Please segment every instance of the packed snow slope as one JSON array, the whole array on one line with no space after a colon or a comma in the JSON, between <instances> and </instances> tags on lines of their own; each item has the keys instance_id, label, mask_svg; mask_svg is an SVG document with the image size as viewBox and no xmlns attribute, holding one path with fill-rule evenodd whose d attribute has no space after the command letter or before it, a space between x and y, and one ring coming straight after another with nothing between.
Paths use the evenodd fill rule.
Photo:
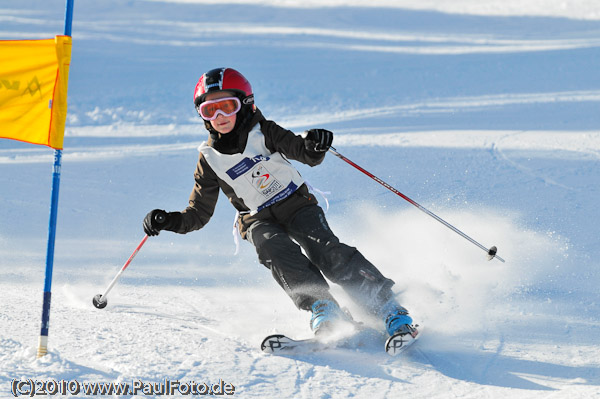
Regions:
<instances>
[{"instance_id":1,"label":"packed snow slope","mask_svg":"<svg viewBox=\"0 0 600 399\"><path fill-rule=\"evenodd\" d=\"M40 323L52 165L51 149L0 139L0 397L9 398L13 379L119 382L176 380L215 383L222 380L234 385L236 398L481 398L600 398L600 237L598 201L600 195L600 11L597 1L375 1L369 2L325 0L308 2L251 0L228 3L212 1L75 0L68 118L61 180L48 356L35 360ZM488 247L496 244L506 263L487 261L484 252L331 154L315 169L297 165L306 180L329 195L328 221L343 241L356 246L396 283L399 299L425 328L422 340L401 358L386 357L379 342L358 350L335 350L284 357L262 355L258 346L265 334L280 332L298 337L310 337L309 313L297 311L257 259L252 246L243 241L237 257L231 233L234 209L221 197L213 220L202 230L184 236L165 232L147 242L110 295L106 309L93 308L91 298L103 291L142 238L141 219L152 209L180 210L187 206L199 144L208 137L192 105L193 89L201 73L218 66L235 67L251 80L259 109L269 118L299 133L312 126L333 130L338 151ZM45 39L63 31L64 0L4 0L0 5L0 39ZM332 289L359 320L367 321L337 286Z\"/></svg>"}]
</instances>

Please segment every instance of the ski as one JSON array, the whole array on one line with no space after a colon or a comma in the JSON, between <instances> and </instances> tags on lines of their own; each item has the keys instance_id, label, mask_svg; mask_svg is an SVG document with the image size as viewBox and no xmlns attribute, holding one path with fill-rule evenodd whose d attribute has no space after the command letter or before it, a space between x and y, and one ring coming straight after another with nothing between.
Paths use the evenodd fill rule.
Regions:
<instances>
[{"instance_id":1,"label":"ski","mask_svg":"<svg viewBox=\"0 0 600 399\"><path fill-rule=\"evenodd\" d=\"M420 336L419 325L414 325L416 326L411 326L410 332L403 332L397 333L391 336L386 340L385 345L385 351L391 356L395 356L399 355L415 343Z\"/></svg>"},{"instance_id":2,"label":"ski","mask_svg":"<svg viewBox=\"0 0 600 399\"><path fill-rule=\"evenodd\" d=\"M261 344L261 350L266 353L283 355L284 354L292 354L316 352L328 349L341 348L345 348L352 349L364 346L368 346L369 341L378 341L383 338L379 332L367 329L349 337L345 337L339 340L331 340L325 341L317 337L313 337L305 339L294 339L282 334L273 334L266 337ZM396 356L408 349L420 336L418 325L411 328L410 332L397 333L389 337L385 342L385 351L391 356Z\"/></svg>"},{"instance_id":3,"label":"ski","mask_svg":"<svg viewBox=\"0 0 600 399\"><path fill-rule=\"evenodd\" d=\"M303 353L314 352L327 349L342 348L352 349L365 346L366 343L376 341L381 335L379 331L365 327L360 323L352 323L350 330L342 330L335 333L325 334L304 339L294 339L282 334L275 334L267 336L261 343L261 349L263 352L276 354L295 353Z\"/></svg>"},{"instance_id":4,"label":"ski","mask_svg":"<svg viewBox=\"0 0 600 399\"><path fill-rule=\"evenodd\" d=\"M324 349L330 345L328 345L320 341L316 337L305 339L296 340L281 334L274 334L266 337L261 344L261 350L266 353L279 354L303 352L312 352Z\"/></svg>"}]
</instances>

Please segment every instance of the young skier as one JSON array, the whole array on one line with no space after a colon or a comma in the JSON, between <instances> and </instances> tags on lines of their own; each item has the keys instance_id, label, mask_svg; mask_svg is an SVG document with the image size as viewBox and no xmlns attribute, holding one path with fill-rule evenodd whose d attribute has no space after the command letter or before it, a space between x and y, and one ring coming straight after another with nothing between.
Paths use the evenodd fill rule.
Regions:
<instances>
[{"instance_id":1,"label":"young skier","mask_svg":"<svg viewBox=\"0 0 600 399\"><path fill-rule=\"evenodd\" d=\"M326 279L341 286L359 306L384 321L388 334L413 332L412 320L407 310L398 304L391 289L394 282L386 277L355 248L341 243L328 226L324 213L297 170L291 164L288 159L315 166L321 163L333 141L333 133L324 129L310 129L300 136L264 118L255 105L251 85L242 74L231 68L217 68L203 74L195 87L194 104L210 135L209 139L199 147L200 154L195 173L195 185L189 199L189 206L181 212L168 212L158 209L149 212L143 222L144 233L154 236L165 230L183 234L202 228L212 216L221 189L239 213L238 228L242 237L254 245L260 262L270 270L274 278L290 297L299 309L312 311L310 326L315 334L331 331L341 324L351 320L349 315L342 311L330 292Z\"/></svg>"}]
</instances>

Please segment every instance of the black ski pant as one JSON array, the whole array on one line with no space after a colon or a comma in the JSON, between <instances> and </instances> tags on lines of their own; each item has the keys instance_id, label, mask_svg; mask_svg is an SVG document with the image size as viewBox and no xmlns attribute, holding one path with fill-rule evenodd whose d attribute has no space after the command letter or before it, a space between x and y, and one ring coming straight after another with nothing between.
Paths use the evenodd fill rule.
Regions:
<instances>
[{"instance_id":1,"label":"black ski pant","mask_svg":"<svg viewBox=\"0 0 600 399\"><path fill-rule=\"evenodd\" d=\"M334 300L329 291L329 286L324 276L331 282L340 285L355 302L371 313L377 314L379 309L392 295L391 287L395 283L386 277L355 248L341 243L328 226L323 210L318 205L310 205L300 209L290 221L283 222L269 219L256 221L247 229L247 239L255 246L259 260L263 265L270 269L274 278L300 309L310 310L312 304L317 300L327 299Z\"/></svg>"}]
</instances>

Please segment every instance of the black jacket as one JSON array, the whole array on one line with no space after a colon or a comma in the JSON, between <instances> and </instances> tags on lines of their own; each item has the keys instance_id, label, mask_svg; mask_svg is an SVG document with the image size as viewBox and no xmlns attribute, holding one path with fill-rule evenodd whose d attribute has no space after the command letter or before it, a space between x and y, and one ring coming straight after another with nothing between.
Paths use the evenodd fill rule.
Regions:
<instances>
[{"instance_id":1,"label":"black jacket","mask_svg":"<svg viewBox=\"0 0 600 399\"><path fill-rule=\"evenodd\" d=\"M318 203L305 184L291 196L268 207L253 215L249 215L249 209L228 184L219 178L209 165L204 156L200 153L195 173L195 184L189 199L189 205L167 229L182 234L202 228L210 219L214 212L220 189L224 193L235 208L240 212L239 227L241 235L245 238L245 231L254 221L261 220L284 221L291 219L302 207ZM212 135L207 144L220 152L226 154L242 153L245 148L249 133L256 124L260 123L260 129L265 137L265 145L272 153L279 152L287 158L313 166L320 164L325 157L325 153L317 153L306 150L303 138L269 120L265 119L257 108L253 116L246 124L225 135Z\"/></svg>"}]
</instances>

